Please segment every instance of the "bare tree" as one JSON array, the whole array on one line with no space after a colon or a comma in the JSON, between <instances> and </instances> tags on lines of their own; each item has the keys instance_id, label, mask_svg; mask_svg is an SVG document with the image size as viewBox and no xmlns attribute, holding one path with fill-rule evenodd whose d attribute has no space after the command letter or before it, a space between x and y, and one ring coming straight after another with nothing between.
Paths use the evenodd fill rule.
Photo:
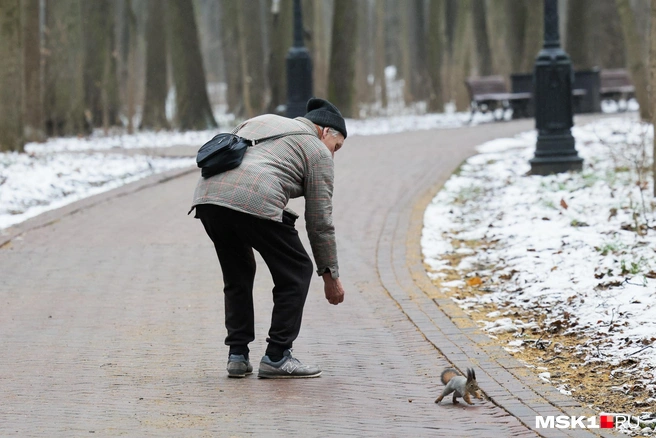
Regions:
<instances>
[{"instance_id":1,"label":"bare tree","mask_svg":"<svg viewBox=\"0 0 656 438\"><path fill-rule=\"evenodd\" d=\"M41 57L41 43L40 0L22 0L22 31L23 53L24 106L23 110L24 118L24 133L26 141L41 141L45 140L43 116L43 93Z\"/></svg>"},{"instance_id":2,"label":"bare tree","mask_svg":"<svg viewBox=\"0 0 656 438\"><path fill-rule=\"evenodd\" d=\"M514 73L522 72L522 65L525 51L524 48L525 38L527 9L525 0L505 0L505 13L507 26L503 29L506 34L506 39L507 49L510 56L510 71ZM542 9L542 5L532 4L537 9ZM498 26L503 22L497 22Z\"/></svg>"},{"instance_id":3,"label":"bare tree","mask_svg":"<svg viewBox=\"0 0 656 438\"><path fill-rule=\"evenodd\" d=\"M424 100L430 94L430 82L427 61L427 31L428 19L427 15L429 3L423 0L413 0L410 18L410 41L411 65L413 65L411 87L412 85L413 95L418 96L420 100Z\"/></svg>"},{"instance_id":4,"label":"bare tree","mask_svg":"<svg viewBox=\"0 0 656 438\"><path fill-rule=\"evenodd\" d=\"M604 23L604 26L594 25L592 30L593 34L592 40L596 43L594 48L591 51L599 54L595 64L605 68L623 68L626 64L626 56L624 46L624 40L621 23L614 0L598 0L594 3L597 14L595 23Z\"/></svg>"},{"instance_id":5,"label":"bare tree","mask_svg":"<svg viewBox=\"0 0 656 438\"><path fill-rule=\"evenodd\" d=\"M429 3L428 18L427 43L427 62L430 81L430 90L428 102L428 110L431 112L443 112L444 109L443 82L442 74L443 70L443 56L445 45L444 41L445 39L444 31L445 5L443 0L434 0Z\"/></svg>"},{"instance_id":6,"label":"bare tree","mask_svg":"<svg viewBox=\"0 0 656 438\"><path fill-rule=\"evenodd\" d=\"M386 62L385 39L385 0L375 0L375 18L376 24L375 47L375 72L374 74L376 87L380 96L381 105L384 110L388 105L387 96L387 89L385 73Z\"/></svg>"},{"instance_id":7,"label":"bare tree","mask_svg":"<svg viewBox=\"0 0 656 438\"><path fill-rule=\"evenodd\" d=\"M239 37L238 26L238 1L228 1L222 3L221 29L223 53L224 54L226 69L225 69L227 88L227 101L228 111L232 112L238 118L243 117L244 111L244 105L242 87L243 78L239 66L241 65L240 54L237 43Z\"/></svg>"},{"instance_id":8,"label":"bare tree","mask_svg":"<svg viewBox=\"0 0 656 438\"><path fill-rule=\"evenodd\" d=\"M271 8L269 13L271 30L271 46L269 51L268 74L268 80L270 85L271 97L268 112L275 112L278 106L284 105L287 101L286 55L292 44L292 17L293 7L292 0L270 0Z\"/></svg>"},{"instance_id":9,"label":"bare tree","mask_svg":"<svg viewBox=\"0 0 656 438\"><path fill-rule=\"evenodd\" d=\"M118 85L116 73L116 59L113 55L115 51L114 24L114 2L110 0L96 0L89 2L81 2L85 51L84 56L84 80L85 104L88 121L92 126L102 125L107 129L109 125L117 125L118 117Z\"/></svg>"},{"instance_id":10,"label":"bare tree","mask_svg":"<svg viewBox=\"0 0 656 438\"><path fill-rule=\"evenodd\" d=\"M600 0L571 0L567 2L567 17L564 47L571 59L573 67L577 70L588 69L595 65L594 59L594 54L591 48L591 33L589 29L596 22L595 18L590 12L592 5Z\"/></svg>"},{"instance_id":11,"label":"bare tree","mask_svg":"<svg viewBox=\"0 0 656 438\"><path fill-rule=\"evenodd\" d=\"M221 44L221 26L220 19L224 2L215 0L196 0L196 8L195 8L203 60L206 76L208 83L217 83L223 81L223 56ZM210 94L210 99L212 102L212 97Z\"/></svg>"},{"instance_id":12,"label":"bare tree","mask_svg":"<svg viewBox=\"0 0 656 438\"><path fill-rule=\"evenodd\" d=\"M651 0L651 8L650 15L651 19L650 40L650 60L651 98L652 110L651 115L652 117L651 122L653 126L656 126L656 0ZM653 138L652 170L652 175L653 193L656 198L656 133L654 133Z\"/></svg>"},{"instance_id":13,"label":"bare tree","mask_svg":"<svg viewBox=\"0 0 656 438\"><path fill-rule=\"evenodd\" d=\"M332 39L332 47L330 60L328 97L340 110L345 117L352 117L356 114L353 96L356 48L352 43L356 37L358 19L356 9L352 8L351 0L335 0L334 7Z\"/></svg>"},{"instance_id":14,"label":"bare tree","mask_svg":"<svg viewBox=\"0 0 656 438\"><path fill-rule=\"evenodd\" d=\"M331 28L333 8L332 0L313 0L304 3L303 13L308 13L310 18L308 21L311 25L309 33L310 37L308 44L312 59L313 67L313 82L314 94L317 96L328 96L328 80L330 56L331 38Z\"/></svg>"},{"instance_id":15,"label":"bare tree","mask_svg":"<svg viewBox=\"0 0 656 438\"><path fill-rule=\"evenodd\" d=\"M455 21L453 40L453 48L447 64L448 100L454 101L457 109L461 110L469 107L469 101L464 82L465 77L470 74L471 37L472 33L470 16L471 10L471 0L459 0L454 12L447 9L447 14L452 14L452 16L447 15L447 23L451 20Z\"/></svg>"},{"instance_id":16,"label":"bare tree","mask_svg":"<svg viewBox=\"0 0 656 438\"><path fill-rule=\"evenodd\" d=\"M84 40L82 30L81 5L79 0L50 0L45 3L46 14L45 86L44 99L46 134L55 136L76 135L89 132L89 125L85 119L83 65L84 67Z\"/></svg>"},{"instance_id":17,"label":"bare tree","mask_svg":"<svg viewBox=\"0 0 656 438\"><path fill-rule=\"evenodd\" d=\"M493 68L492 56L488 34L486 17L487 19L486 5L485 1L478 1L472 8L472 24L474 31L478 64L478 71L480 76L487 76L492 74Z\"/></svg>"},{"instance_id":18,"label":"bare tree","mask_svg":"<svg viewBox=\"0 0 656 438\"><path fill-rule=\"evenodd\" d=\"M648 87L648 78L645 63L642 56L643 50L641 46L641 40L636 31L635 24L635 18L631 9L630 0L616 0L618 10L621 20L624 37L627 59L630 73L636 90L635 95L640 107L640 115L641 119L647 121L651 120L650 114L651 110L649 102Z\"/></svg>"},{"instance_id":19,"label":"bare tree","mask_svg":"<svg viewBox=\"0 0 656 438\"><path fill-rule=\"evenodd\" d=\"M148 17L146 33L146 63L145 86L145 99L143 107L143 115L140 128L157 130L170 128L166 115L166 99L168 93L166 43L166 32L161 32L165 24L165 14L159 0L148 0Z\"/></svg>"},{"instance_id":20,"label":"bare tree","mask_svg":"<svg viewBox=\"0 0 656 438\"><path fill-rule=\"evenodd\" d=\"M511 64L511 54L509 48L509 33L514 32L513 25L510 21L511 17L507 12L506 4L508 0L487 0L487 25L489 30L488 35L491 49L494 54L493 59L493 71L497 74L507 76L511 73L516 73Z\"/></svg>"},{"instance_id":21,"label":"bare tree","mask_svg":"<svg viewBox=\"0 0 656 438\"><path fill-rule=\"evenodd\" d=\"M237 8L238 12L237 21L238 36L237 41L240 54L240 63L242 78L242 90L246 113L249 119L266 111L267 103L267 93L266 70L264 63L264 50L262 38L262 20L259 1L239 1Z\"/></svg>"},{"instance_id":22,"label":"bare tree","mask_svg":"<svg viewBox=\"0 0 656 438\"><path fill-rule=\"evenodd\" d=\"M22 81L21 25L21 9L20 0L0 0L0 57L1 61L0 67L0 151L22 151L24 143L22 113L19 109L23 100Z\"/></svg>"},{"instance_id":23,"label":"bare tree","mask_svg":"<svg viewBox=\"0 0 656 438\"><path fill-rule=\"evenodd\" d=\"M398 49L401 64L399 69L401 78L404 80L403 95L405 104L408 105L415 100L412 84L413 69L411 53L410 26L410 17L412 13L413 2L395 2L397 8L396 12L400 18L399 22L400 26L399 33L396 40L400 46Z\"/></svg>"},{"instance_id":24,"label":"bare tree","mask_svg":"<svg viewBox=\"0 0 656 438\"><path fill-rule=\"evenodd\" d=\"M210 129L217 127L208 98L207 87L199 43L193 3L191 0L172 0L167 3L168 22L171 32L170 50L176 94L176 116L180 130Z\"/></svg>"},{"instance_id":25,"label":"bare tree","mask_svg":"<svg viewBox=\"0 0 656 438\"><path fill-rule=\"evenodd\" d=\"M123 0L121 15L122 15L121 35L122 41L122 69L121 73L124 84L124 90L127 124L127 131L130 135L135 131L134 120L136 109L137 69L137 21L136 14L134 13L132 0Z\"/></svg>"},{"instance_id":26,"label":"bare tree","mask_svg":"<svg viewBox=\"0 0 656 438\"><path fill-rule=\"evenodd\" d=\"M544 12L544 8L531 6L526 8L523 37L524 35L524 40L522 46L522 51L520 67L520 72L532 72L536 58L543 45Z\"/></svg>"},{"instance_id":27,"label":"bare tree","mask_svg":"<svg viewBox=\"0 0 656 438\"><path fill-rule=\"evenodd\" d=\"M371 1L359 1L354 6L360 19L360 25L356 34L356 41L353 42L356 46L355 78L355 85L354 89L356 106L364 104L368 106L375 100L374 88L369 84L369 77L373 72L373 51L369 49L374 45L373 40L375 36L375 28L373 24L374 14L373 6Z\"/></svg>"}]
</instances>

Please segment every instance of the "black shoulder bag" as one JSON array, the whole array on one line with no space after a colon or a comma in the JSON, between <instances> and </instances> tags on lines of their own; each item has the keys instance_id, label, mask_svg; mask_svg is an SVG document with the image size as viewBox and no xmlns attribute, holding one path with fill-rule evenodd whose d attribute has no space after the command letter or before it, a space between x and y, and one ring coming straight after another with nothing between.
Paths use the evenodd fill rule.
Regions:
<instances>
[{"instance_id":1,"label":"black shoulder bag","mask_svg":"<svg viewBox=\"0 0 656 438\"><path fill-rule=\"evenodd\" d=\"M253 140L250 140L231 133L220 133L202 146L198 151L196 161L198 166L201 170L202 177L207 178L215 175L238 167L241 163L248 147L253 146L262 142L279 138L290 135L313 135L312 133L301 131L280 134Z\"/></svg>"}]
</instances>

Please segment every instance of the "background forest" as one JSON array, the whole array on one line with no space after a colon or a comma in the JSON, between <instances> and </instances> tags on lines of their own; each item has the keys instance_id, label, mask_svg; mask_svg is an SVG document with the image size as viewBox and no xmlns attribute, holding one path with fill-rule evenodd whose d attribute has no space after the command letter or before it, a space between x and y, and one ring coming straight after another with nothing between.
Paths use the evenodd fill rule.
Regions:
<instances>
[{"instance_id":1,"label":"background forest","mask_svg":"<svg viewBox=\"0 0 656 438\"><path fill-rule=\"evenodd\" d=\"M294 0L0 0L0 135L0 150L22 150L24 143L54 136L86 135L95 130L198 130L218 127L217 119L226 116L239 120L267 112L283 113L287 101L286 54L292 45ZM302 0L304 41L312 56L314 94L335 102L347 118L361 118L405 112L443 112L447 103L459 110L467 110L470 101L463 81L467 76L529 72L542 45L543 5L540 0ZM559 0L561 44L570 56L575 70L631 67L638 97L647 94L651 2L647 0ZM388 80L403 83L402 94L387 92Z\"/></svg>"}]
</instances>

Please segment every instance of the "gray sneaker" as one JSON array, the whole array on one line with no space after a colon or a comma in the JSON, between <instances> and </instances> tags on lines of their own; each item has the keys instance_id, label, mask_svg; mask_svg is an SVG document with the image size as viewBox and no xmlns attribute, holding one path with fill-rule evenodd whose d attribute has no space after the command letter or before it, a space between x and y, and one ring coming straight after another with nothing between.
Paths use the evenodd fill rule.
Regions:
<instances>
[{"instance_id":1,"label":"gray sneaker","mask_svg":"<svg viewBox=\"0 0 656 438\"><path fill-rule=\"evenodd\" d=\"M227 365L228 377L241 378L245 377L247 375L252 374L253 368L249 361L245 357L244 355L240 355L230 354L229 359Z\"/></svg>"},{"instance_id":2,"label":"gray sneaker","mask_svg":"<svg viewBox=\"0 0 656 438\"><path fill-rule=\"evenodd\" d=\"M315 366L304 365L297 359L292 356L290 348L283 353L283 358L277 362L273 362L265 354L260 363L258 377L261 378L277 379L292 378L310 378L319 377L322 373L321 369Z\"/></svg>"}]
</instances>

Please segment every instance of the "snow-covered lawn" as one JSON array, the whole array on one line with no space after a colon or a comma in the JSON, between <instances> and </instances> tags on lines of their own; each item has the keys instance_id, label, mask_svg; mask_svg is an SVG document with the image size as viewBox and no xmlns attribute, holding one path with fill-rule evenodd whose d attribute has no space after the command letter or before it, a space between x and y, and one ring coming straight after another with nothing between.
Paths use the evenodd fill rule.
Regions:
<instances>
[{"instance_id":1,"label":"snow-covered lawn","mask_svg":"<svg viewBox=\"0 0 656 438\"><path fill-rule=\"evenodd\" d=\"M181 132L170 131L158 132L142 132L132 135L96 132L89 137L53 138L44 143L28 143L25 148L26 154L10 153L0 153L0 230L45 212L84 198L163 171L196 165L194 158L189 156L164 158L159 152L164 148L183 146L198 148L218 132L230 131L235 125L235 119L223 116L220 130ZM431 114L419 116L411 114L372 118L365 120L346 120L350 135L371 135L413 130L460 127L467 123L470 114L450 111L444 114ZM492 114L477 114L472 124L492 122Z\"/></svg>"},{"instance_id":2,"label":"snow-covered lawn","mask_svg":"<svg viewBox=\"0 0 656 438\"><path fill-rule=\"evenodd\" d=\"M578 153L584 160L584 171L547 176L527 176L535 149L536 132L526 133L511 139L499 139L479 146L479 154L469 159L436 196L425 212L422 246L430 277L465 310L496 308L478 322L491 336L514 333L506 349L517 352L532 345L541 334L576 335L575 367L598 362L610 364L617 376L630 374L629 383L618 378L614 389L630 399L636 394L633 415L645 410L654 412L656 397L656 222L651 169L653 127L627 118L616 118L573 129ZM577 392L575 381L559 387L565 393ZM560 354L557 345L552 355Z\"/></svg>"}]
</instances>

